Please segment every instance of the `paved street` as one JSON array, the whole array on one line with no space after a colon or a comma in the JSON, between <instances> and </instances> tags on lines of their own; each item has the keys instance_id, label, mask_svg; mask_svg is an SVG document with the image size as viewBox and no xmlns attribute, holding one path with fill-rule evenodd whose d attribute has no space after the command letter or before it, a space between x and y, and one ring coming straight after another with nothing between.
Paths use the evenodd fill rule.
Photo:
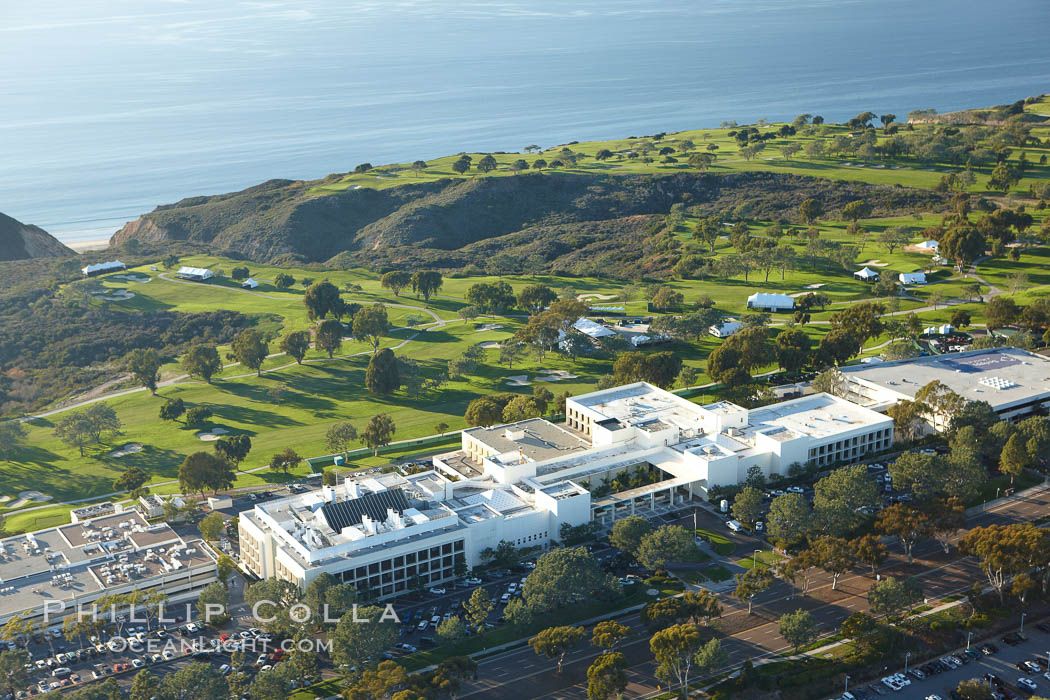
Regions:
<instances>
[{"instance_id":1,"label":"paved street","mask_svg":"<svg viewBox=\"0 0 1050 700\"><path fill-rule=\"evenodd\" d=\"M784 613L803 607L810 610L826 633L834 632L846 617L854 612L868 610L866 592L874 580L869 571L857 570L852 574L841 576L834 591L829 576L820 572L815 575L807 598L800 597L794 587L780 580L768 590L756 597L753 615L747 615L746 604L721 595L725 613L716 624L724 634L723 642L732 664L788 651L789 647L777 631L776 620ZM540 698L586 698L586 669L599 652L586 646L568 655L561 675L553 674L553 663L526 647L483 659L480 663L478 682L467 685L459 697ZM972 559L960 558L954 547L946 556L938 543L928 540L915 547L915 563L908 565L897 546L891 546L892 558L877 572L881 576L918 575L930 600L961 592L970 587L975 579L984 582L984 577ZM619 620L632 628L635 636L620 648L628 658L630 682L625 697L643 697L657 690L661 683L654 677L655 667L648 651L648 635L635 612ZM1028 521L1050 512L1050 489L1041 486L1027 495L1003 500L969 519L967 527ZM751 540L738 543L737 556L746 556L751 550ZM712 527L710 520L701 522L701 527Z\"/></svg>"}]
</instances>

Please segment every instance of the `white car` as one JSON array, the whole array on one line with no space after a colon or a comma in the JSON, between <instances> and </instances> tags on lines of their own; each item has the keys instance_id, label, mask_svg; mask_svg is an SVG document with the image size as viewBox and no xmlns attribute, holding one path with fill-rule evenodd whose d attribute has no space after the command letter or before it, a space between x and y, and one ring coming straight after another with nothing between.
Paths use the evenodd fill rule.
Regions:
<instances>
[{"instance_id":1,"label":"white car","mask_svg":"<svg viewBox=\"0 0 1050 700\"><path fill-rule=\"evenodd\" d=\"M881 679L882 684L891 690L895 691L895 692L900 690L902 686L897 682L897 680L891 677L885 677Z\"/></svg>"},{"instance_id":2,"label":"white car","mask_svg":"<svg viewBox=\"0 0 1050 700\"><path fill-rule=\"evenodd\" d=\"M940 661L951 669L958 668L959 664L954 661L951 656L946 656L948 657L943 657Z\"/></svg>"},{"instance_id":3,"label":"white car","mask_svg":"<svg viewBox=\"0 0 1050 700\"><path fill-rule=\"evenodd\" d=\"M1023 661L1024 666L1028 668L1030 672L1034 673L1038 673L1042 671L1042 667L1035 662L1030 660Z\"/></svg>"},{"instance_id":4,"label":"white car","mask_svg":"<svg viewBox=\"0 0 1050 700\"><path fill-rule=\"evenodd\" d=\"M1017 685L1029 691L1034 692L1038 690L1037 684L1029 678L1022 677L1017 679Z\"/></svg>"},{"instance_id":5,"label":"white car","mask_svg":"<svg viewBox=\"0 0 1050 700\"><path fill-rule=\"evenodd\" d=\"M508 593L503 593L505 594L502 594L500 599L502 603L506 604L510 599L512 594Z\"/></svg>"},{"instance_id":6,"label":"white car","mask_svg":"<svg viewBox=\"0 0 1050 700\"><path fill-rule=\"evenodd\" d=\"M427 620L423 620L418 623L417 628L418 631L424 631L427 629L428 625L429 624Z\"/></svg>"},{"instance_id":7,"label":"white car","mask_svg":"<svg viewBox=\"0 0 1050 700\"><path fill-rule=\"evenodd\" d=\"M480 585L483 581L479 578L475 577L471 577L464 580L465 585Z\"/></svg>"},{"instance_id":8,"label":"white car","mask_svg":"<svg viewBox=\"0 0 1050 700\"><path fill-rule=\"evenodd\" d=\"M265 665L268 659L268 655L264 653L259 655L254 665L261 666Z\"/></svg>"},{"instance_id":9,"label":"white car","mask_svg":"<svg viewBox=\"0 0 1050 700\"><path fill-rule=\"evenodd\" d=\"M272 670L273 666L271 665L265 665L260 668L260 672L267 672L271 670Z\"/></svg>"},{"instance_id":10,"label":"white car","mask_svg":"<svg viewBox=\"0 0 1050 700\"><path fill-rule=\"evenodd\" d=\"M940 695L932 694L927 696L926 696L925 700L943 700Z\"/></svg>"},{"instance_id":11,"label":"white car","mask_svg":"<svg viewBox=\"0 0 1050 700\"><path fill-rule=\"evenodd\" d=\"M892 676L903 686L911 685L911 680L902 672L898 672Z\"/></svg>"},{"instance_id":12,"label":"white car","mask_svg":"<svg viewBox=\"0 0 1050 700\"><path fill-rule=\"evenodd\" d=\"M146 665L144 661L140 658L136 658L131 661L133 667L138 669L142 668Z\"/></svg>"},{"instance_id":13,"label":"white car","mask_svg":"<svg viewBox=\"0 0 1050 700\"><path fill-rule=\"evenodd\" d=\"M443 587L435 587L430 589L429 588L429 593L433 595L445 595L447 590Z\"/></svg>"}]
</instances>

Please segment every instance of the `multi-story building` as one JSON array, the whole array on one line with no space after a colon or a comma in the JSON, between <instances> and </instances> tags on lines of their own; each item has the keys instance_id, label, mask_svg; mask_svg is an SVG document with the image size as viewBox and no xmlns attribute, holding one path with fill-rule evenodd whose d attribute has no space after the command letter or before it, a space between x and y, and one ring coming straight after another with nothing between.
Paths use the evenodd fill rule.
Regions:
<instances>
[{"instance_id":1,"label":"multi-story building","mask_svg":"<svg viewBox=\"0 0 1050 700\"><path fill-rule=\"evenodd\" d=\"M750 410L725 402L702 406L643 382L568 399L565 424L557 425L541 418L462 431L461 449L433 457L434 470L405 476L394 474L362 478L348 477L342 484L257 505L239 517L241 560L245 568L259 577L277 577L305 586L323 571L383 598L421 586L434 586L453 578L457 568L481 564L483 552L505 541L517 547L545 547L561 536L562 528L597 521L605 524L634 513L658 512L707 495L709 486L739 483L756 465L764 474L784 474L793 463L832 464L888 447L893 441L892 419L825 393ZM614 491L615 483L636 484L630 489Z\"/></svg>"},{"instance_id":2,"label":"multi-story building","mask_svg":"<svg viewBox=\"0 0 1050 700\"><path fill-rule=\"evenodd\" d=\"M916 393L925 386L936 381L967 401L986 401L1000 417L1006 419L1020 418L1050 407L1050 358L1017 348L1004 347L929 356L897 361L858 365L841 368L847 383L846 398L859 405L882 412L902 400L914 400ZM936 414L928 425L929 430L943 430L950 421L951 416Z\"/></svg>"}]
</instances>

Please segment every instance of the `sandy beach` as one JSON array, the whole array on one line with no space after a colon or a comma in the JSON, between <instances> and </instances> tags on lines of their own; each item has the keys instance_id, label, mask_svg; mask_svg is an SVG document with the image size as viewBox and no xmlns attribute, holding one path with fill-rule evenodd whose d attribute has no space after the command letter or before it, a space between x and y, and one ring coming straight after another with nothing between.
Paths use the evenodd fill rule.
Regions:
<instances>
[{"instance_id":1,"label":"sandy beach","mask_svg":"<svg viewBox=\"0 0 1050 700\"><path fill-rule=\"evenodd\" d=\"M109 247L109 239L98 239L100 240L95 240L71 242L64 244L69 248L79 253L105 249Z\"/></svg>"}]
</instances>

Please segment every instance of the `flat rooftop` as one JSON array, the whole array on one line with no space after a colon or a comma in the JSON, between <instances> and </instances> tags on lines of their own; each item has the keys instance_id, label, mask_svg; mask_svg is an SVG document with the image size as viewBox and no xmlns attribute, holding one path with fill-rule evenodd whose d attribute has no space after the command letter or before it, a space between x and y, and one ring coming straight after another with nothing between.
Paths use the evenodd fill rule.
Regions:
<instances>
[{"instance_id":1,"label":"flat rooftop","mask_svg":"<svg viewBox=\"0 0 1050 700\"><path fill-rule=\"evenodd\" d=\"M825 393L820 393L751 410L748 415L750 424L744 433L762 433L778 441L784 441L803 436L819 439L868 425L873 425L888 421L887 417L871 410Z\"/></svg>"},{"instance_id":2,"label":"flat rooftop","mask_svg":"<svg viewBox=\"0 0 1050 700\"><path fill-rule=\"evenodd\" d=\"M920 388L933 381L938 381L967 400L985 401L994 406L1018 402L1050 392L1050 359L1018 348L1005 347L992 349L980 350L841 368L847 377L865 382L911 398Z\"/></svg>"},{"instance_id":3,"label":"flat rooftop","mask_svg":"<svg viewBox=\"0 0 1050 700\"><path fill-rule=\"evenodd\" d=\"M591 445L579 436L542 418L535 418L507 425L471 429L465 432L499 454L514 453L520 452L531 461L542 461L588 449Z\"/></svg>"},{"instance_id":4,"label":"flat rooftop","mask_svg":"<svg viewBox=\"0 0 1050 700\"><path fill-rule=\"evenodd\" d=\"M571 398L574 402L609 419L615 419L624 423L635 425L654 419L658 419L667 425L673 425L685 430L695 427L699 419L699 406L648 384L642 382Z\"/></svg>"}]
</instances>

